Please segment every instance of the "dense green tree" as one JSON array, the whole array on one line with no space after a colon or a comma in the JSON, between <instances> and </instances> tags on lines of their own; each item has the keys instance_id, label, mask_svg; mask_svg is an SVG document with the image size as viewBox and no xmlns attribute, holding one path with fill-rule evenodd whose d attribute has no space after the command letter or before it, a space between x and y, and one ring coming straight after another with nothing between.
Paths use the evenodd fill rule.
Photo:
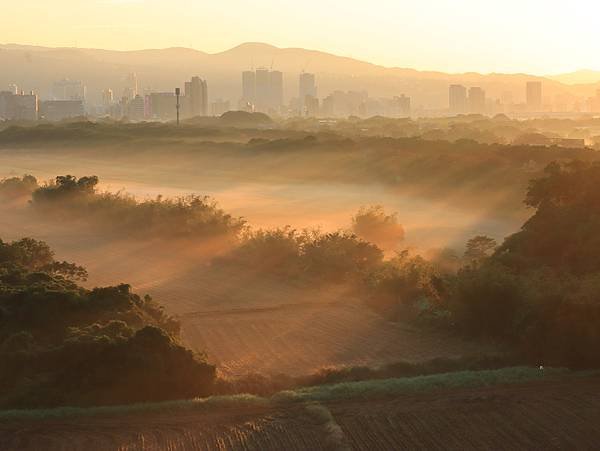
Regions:
<instances>
[{"instance_id":1,"label":"dense green tree","mask_svg":"<svg viewBox=\"0 0 600 451\"><path fill-rule=\"evenodd\" d=\"M84 268L71 263L54 261L52 250L43 242L27 238L11 243L0 242L0 363L0 407L43 407L59 405L109 404L185 398L210 394L216 368L207 363L204 358L183 347L178 341L179 323L167 315L150 297L140 298L126 284L89 290L77 285L76 280L87 275Z\"/></svg>"}]
</instances>

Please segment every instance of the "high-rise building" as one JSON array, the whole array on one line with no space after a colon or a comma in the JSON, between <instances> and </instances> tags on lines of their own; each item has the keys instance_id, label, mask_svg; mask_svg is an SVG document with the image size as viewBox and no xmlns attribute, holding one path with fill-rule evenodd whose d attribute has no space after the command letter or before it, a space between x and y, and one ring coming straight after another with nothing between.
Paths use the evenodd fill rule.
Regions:
<instances>
[{"instance_id":1,"label":"high-rise building","mask_svg":"<svg viewBox=\"0 0 600 451\"><path fill-rule=\"evenodd\" d=\"M84 102L86 98L86 88L81 81L65 79L53 83L52 94L53 100L62 101L80 101Z\"/></svg>"},{"instance_id":2,"label":"high-rise building","mask_svg":"<svg viewBox=\"0 0 600 451\"><path fill-rule=\"evenodd\" d=\"M8 120L22 120L33 121L38 119L38 97L32 91L29 95L23 93L15 95L12 90L0 92L0 118Z\"/></svg>"},{"instance_id":3,"label":"high-rise building","mask_svg":"<svg viewBox=\"0 0 600 451\"><path fill-rule=\"evenodd\" d=\"M482 88L478 87L471 87L468 92L468 104L470 113L480 114L484 114L486 110L486 99L485 92Z\"/></svg>"},{"instance_id":4,"label":"high-rise building","mask_svg":"<svg viewBox=\"0 0 600 451\"><path fill-rule=\"evenodd\" d=\"M411 113L411 98L403 94L399 97L394 97L392 104L392 115L399 117L409 117Z\"/></svg>"},{"instance_id":5,"label":"high-rise building","mask_svg":"<svg viewBox=\"0 0 600 451\"><path fill-rule=\"evenodd\" d=\"M45 101L40 103L40 114L45 120L52 121L60 121L65 119L83 117L85 114L83 100L53 100L51 101Z\"/></svg>"},{"instance_id":6,"label":"high-rise building","mask_svg":"<svg viewBox=\"0 0 600 451\"><path fill-rule=\"evenodd\" d=\"M323 99L322 104L322 110L321 112L323 116L328 117L333 117L334 115L335 103L335 99L333 95L334 94L331 94Z\"/></svg>"},{"instance_id":7,"label":"high-rise building","mask_svg":"<svg viewBox=\"0 0 600 451\"><path fill-rule=\"evenodd\" d=\"M124 86L122 97L129 101L133 100L139 93L139 88L137 74L135 73L129 73L125 79L125 88Z\"/></svg>"},{"instance_id":8,"label":"high-rise building","mask_svg":"<svg viewBox=\"0 0 600 451\"><path fill-rule=\"evenodd\" d=\"M270 104L270 87L271 79L269 70L265 68L259 68L256 70L255 81L255 110L262 112L267 112L269 108Z\"/></svg>"},{"instance_id":9,"label":"high-rise building","mask_svg":"<svg viewBox=\"0 0 600 451\"><path fill-rule=\"evenodd\" d=\"M10 119L12 98L14 95L14 93L10 91L0 91L0 121Z\"/></svg>"},{"instance_id":10,"label":"high-rise building","mask_svg":"<svg viewBox=\"0 0 600 451\"><path fill-rule=\"evenodd\" d=\"M318 97L317 96L317 91L315 79L315 75L310 73L306 73L302 72L299 77L299 97L300 105L304 110L306 107L306 99L308 95L314 98Z\"/></svg>"},{"instance_id":11,"label":"high-rise building","mask_svg":"<svg viewBox=\"0 0 600 451\"><path fill-rule=\"evenodd\" d=\"M272 71L266 68L257 68L255 72L247 71L242 74L242 98L240 104L248 106L253 106L254 110L267 113L273 110L279 110L283 104L283 73L278 71Z\"/></svg>"},{"instance_id":12,"label":"high-rise building","mask_svg":"<svg viewBox=\"0 0 600 451\"><path fill-rule=\"evenodd\" d=\"M364 91L349 91L345 92L340 90L336 90L324 99L322 105L322 115L328 117L343 117L360 115L364 116L368 114L367 104L369 99L368 92Z\"/></svg>"},{"instance_id":13,"label":"high-rise building","mask_svg":"<svg viewBox=\"0 0 600 451\"><path fill-rule=\"evenodd\" d=\"M467 109L467 91L465 87L461 85L454 84L449 86L449 109L452 114L462 114L466 113Z\"/></svg>"},{"instance_id":14,"label":"high-rise building","mask_svg":"<svg viewBox=\"0 0 600 451\"><path fill-rule=\"evenodd\" d=\"M150 116L155 119L162 120L173 120L176 116L176 97L174 92L155 92L149 94L148 98Z\"/></svg>"},{"instance_id":15,"label":"high-rise building","mask_svg":"<svg viewBox=\"0 0 600 451\"><path fill-rule=\"evenodd\" d=\"M256 76L254 71L244 71L242 74L242 102L251 105L255 105L256 81Z\"/></svg>"},{"instance_id":16,"label":"high-rise building","mask_svg":"<svg viewBox=\"0 0 600 451\"><path fill-rule=\"evenodd\" d=\"M136 73L129 73L126 79L127 87L128 87L132 89L135 95L138 95L139 91L138 79Z\"/></svg>"},{"instance_id":17,"label":"high-rise building","mask_svg":"<svg viewBox=\"0 0 600 451\"><path fill-rule=\"evenodd\" d=\"M114 102L114 95L112 89L105 89L102 93L102 106L106 108L106 107L110 107Z\"/></svg>"},{"instance_id":18,"label":"high-rise building","mask_svg":"<svg viewBox=\"0 0 600 451\"><path fill-rule=\"evenodd\" d=\"M142 121L145 117L145 101L143 97L138 95L128 103L127 108L127 115L129 119L136 121Z\"/></svg>"},{"instance_id":19,"label":"high-rise building","mask_svg":"<svg viewBox=\"0 0 600 451\"><path fill-rule=\"evenodd\" d=\"M275 110L279 110L283 104L283 73L279 71L271 71L270 76L270 107Z\"/></svg>"},{"instance_id":20,"label":"high-rise building","mask_svg":"<svg viewBox=\"0 0 600 451\"><path fill-rule=\"evenodd\" d=\"M207 82L194 75L190 81L185 83L185 87L184 91L185 95L184 99L185 111L185 115L189 117L204 116L208 115L208 95Z\"/></svg>"},{"instance_id":21,"label":"high-rise building","mask_svg":"<svg viewBox=\"0 0 600 451\"><path fill-rule=\"evenodd\" d=\"M311 117L315 117L319 115L319 100L318 98L311 95L307 95L305 96L304 107L306 116Z\"/></svg>"},{"instance_id":22,"label":"high-rise building","mask_svg":"<svg viewBox=\"0 0 600 451\"><path fill-rule=\"evenodd\" d=\"M19 90L17 85L15 84L9 84L8 88L9 92L10 92L14 95L18 95L19 94Z\"/></svg>"},{"instance_id":23,"label":"high-rise building","mask_svg":"<svg viewBox=\"0 0 600 451\"><path fill-rule=\"evenodd\" d=\"M537 112L541 111L542 107L542 83L539 81L530 81L526 83L526 101L527 107L530 112Z\"/></svg>"}]
</instances>

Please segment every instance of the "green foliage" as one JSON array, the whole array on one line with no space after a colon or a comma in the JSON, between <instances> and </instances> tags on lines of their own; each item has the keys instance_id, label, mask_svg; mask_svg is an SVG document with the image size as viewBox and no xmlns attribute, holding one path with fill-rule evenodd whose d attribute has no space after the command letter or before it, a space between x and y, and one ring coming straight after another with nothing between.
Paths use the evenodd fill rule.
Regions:
<instances>
[{"instance_id":1,"label":"green foliage","mask_svg":"<svg viewBox=\"0 0 600 451\"><path fill-rule=\"evenodd\" d=\"M377 244L380 248L395 250L404 238L405 233L403 227L398 221L397 214L387 215L382 206L372 206L370 207L361 207L357 214L352 219L352 230L356 235L369 242Z\"/></svg>"},{"instance_id":2,"label":"green foliage","mask_svg":"<svg viewBox=\"0 0 600 451\"><path fill-rule=\"evenodd\" d=\"M431 315L439 308L440 292L440 276L432 264L420 256L411 256L408 251L402 251L393 258L384 262L369 273L366 279L366 294L372 307L389 318L394 319L401 317L407 319L412 315L423 317Z\"/></svg>"},{"instance_id":3,"label":"green foliage","mask_svg":"<svg viewBox=\"0 0 600 451\"><path fill-rule=\"evenodd\" d=\"M193 195L172 199L163 199L160 195L156 199L139 202L134 197L119 193L98 192L96 188L99 181L96 176L82 177L78 179L70 175L57 177L54 183L48 184L34 191L32 197L32 205L38 211L47 216L83 221L102 230L117 233L136 232L132 235L139 238L158 236L173 238L188 237L236 236L244 229L245 221L240 218L235 218L221 210L211 198Z\"/></svg>"},{"instance_id":4,"label":"green foliage","mask_svg":"<svg viewBox=\"0 0 600 451\"><path fill-rule=\"evenodd\" d=\"M75 280L86 274L84 269L73 264L54 261L52 251L45 243L26 238L12 243L0 242L0 377L0 406L38 407L61 405L82 405L164 400L206 395L210 393L216 369L176 342L180 324L166 314L150 297L140 298L126 284L89 290L76 285Z\"/></svg>"},{"instance_id":5,"label":"green foliage","mask_svg":"<svg viewBox=\"0 0 600 451\"><path fill-rule=\"evenodd\" d=\"M22 410L10 410L0 411L0 420L8 421L23 420L45 420L54 418L85 417L104 415L124 415L159 411L163 413L185 409L189 411L248 406L266 406L283 403L297 402L308 403L342 400L366 400L379 397L385 397L416 393L430 392L436 390L452 388L472 388L521 383L549 379L554 380L566 377L590 376L587 372L574 373L562 368L547 368L543 369L520 366L489 370L479 370L457 371L438 374L337 383L283 391L267 398L247 394L220 396L213 396L206 398L149 403L85 408L67 407L52 409Z\"/></svg>"},{"instance_id":6,"label":"green foliage","mask_svg":"<svg viewBox=\"0 0 600 451\"><path fill-rule=\"evenodd\" d=\"M324 280L337 281L347 280L352 277L364 277L383 261L383 252L376 246L360 239L355 235L343 232L335 232L317 236L305 244L303 248L303 259L305 268L310 275Z\"/></svg>"},{"instance_id":7,"label":"green foliage","mask_svg":"<svg viewBox=\"0 0 600 451\"><path fill-rule=\"evenodd\" d=\"M458 273L450 302L450 306L453 311L455 320L466 333L480 337L495 337L510 338L518 335L519 328L517 322L519 309L523 307L527 300L527 291L521 280L501 265L490 263L477 268L469 267L463 269Z\"/></svg>"},{"instance_id":8,"label":"green foliage","mask_svg":"<svg viewBox=\"0 0 600 451\"><path fill-rule=\"evenodd\" d=\"M87 271L83 267L67 262L54 260L54 253L46 243L30 238L24 238L11 243L4 243L0 238L0 280L7 278L13 278L23 276L28 273L31 277L32 274L37 272L50 274L56 276L60 276L70 280L87 280Z\"/></svg>"},{"instance_id":9,"label":"green foliage","mask_svg":"<svg viewBox=\"0 0 600 451\"><path fill-rule=\"evenodd\" d=\"M466 249L464 255L464 259L472 265L476 265L482 262L494 252L497 247L497 243L494 239L487 236L479 235L469 240L466 245Z\"/></svg>"},{"instance_id":10,"label":"green foliage","mask_svg":"<svg viewBox=\"0 0 600 451\"><path fill-rule=\"evenodd\" d=\"M555 365L567 365L571 367L600 367L600 355L597 351L600 346L600 259L600 240L598 232L600 228L600 164L575 161L569 163L548 165L544 176L530 182L525 203L536 210L519 232L510 237L487 259L481 251L482 244L490 250L493 242L477 238L474 255L478 254L477 263L461 270L451 283L449 306L457 327L470 335L508 340L529 358Z\"/></svg>"},{"instance_id":11,"label":"green foliage","mask_svg":"<svg viewBox=\"0 0 600 451\"><path fill-rule=\"evenodd\" d=\"M228 254L216 260L217 265L229 265L240 266L257 271L262 271L286 277L298 277L302 271L301 256L303 246L308 238L307 234L302 234L290 227L280 228L281 229L248 231L242 239L241 243Z\"/></svg>"},{"instance_id":12,"label":"green foliage","mask_svg":"<svg viewBox=\"0 0 600 451\"><path fill-rule=\"evenodd\" d=\"M30 175L25 175L21 177L15 177L5 178L0 180L0 199L10 199L26 197L30 196L38 187L38 183L36 178Z\"/></svg>"},{"instance_id":13,"label":"green foliage","mask_svg":"<svg viewBox=\"0 0 600 451\"><path fill-rule=\"evenodd\" d=\"M509 237L497 252L497 257L509 266L519 270L535 267L547 267L576 274L584 274L600 271L600 261L598 257L600 250L600 193L600 163L586 163L579 161L561 164L555 163L548 166L545 171L545 176L531 182L527 193L526 204L536 209L535 213L523 226L521 231Z\"/></svg>"},{"instance_id":14,"label":"green foliage","mask_svg":"<svg viewBox=\"0 0 600 451\"><path fill-rule=\"evenodd\" d=\"M300 389L293 391L285 391L273 396L273 400L283 402L298 402L315 401L324 402L347 399L365 399L431 391L440 389L455 388L471 388L502 384L510 384L542 379L553 376L559 376L567 372L562 369L554 369L550 368L542 370L529 367L514 367L495 370L468 371L403 378L340 383Z\"/></svg>"},{"instance_id":15,"label":"green foliage","mask_svg":"<svg viewBox=\"0 0 600 451\"><path fill-rule=\"evenodd\" d=\"M225 256L215 261L216 265L241 265L252 270L263 271L291 278L305 278L325 282L342 282L350 280L362 280L369 272L382 263L384 254L378 247L365 241L350 233L340 231L331 233L323 234L318 231L305 231L301 233L293 229L287 227L282 229L254 231L247 234L240 245Z\"/></svg>"}]
</instances>

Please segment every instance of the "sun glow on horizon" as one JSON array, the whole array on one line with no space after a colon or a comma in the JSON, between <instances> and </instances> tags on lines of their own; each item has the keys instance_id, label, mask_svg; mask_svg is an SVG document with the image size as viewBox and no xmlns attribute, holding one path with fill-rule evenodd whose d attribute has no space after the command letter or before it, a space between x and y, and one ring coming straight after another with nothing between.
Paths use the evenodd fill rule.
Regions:
<instances>
[{"instance_id":1,"label":"sun glow on horizon","mask_svg":"<svg viewBox=\"0 0 600 451\"><path fill-rule=\"evenodd\" d=\"M514 0L496 1L458 0L454 1L426 0L416 3L381 0L348 2L307 0L300 2L225 0L217 3L186 0L89 0L23 0L17 14L5 14L0 17L0 41L48 46L85 47L124 50L172 47L189 47L213 53L225 50L244 42L265 42L281 47L303 47L362 59L382 65L451 72L522 72L550 74L586 68L600 69L594 58L600 51L600 33L595 18L600 6L579 0L569 2L532 0L525 2Z\"/></svg>"}]
</instances>

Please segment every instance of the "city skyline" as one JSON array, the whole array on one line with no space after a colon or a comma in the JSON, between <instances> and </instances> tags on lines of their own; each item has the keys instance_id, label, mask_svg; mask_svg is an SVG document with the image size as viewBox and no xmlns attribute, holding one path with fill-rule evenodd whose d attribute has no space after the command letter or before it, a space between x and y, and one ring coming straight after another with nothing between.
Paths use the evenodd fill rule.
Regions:
<instances>
[{"instance_id":1,"label":"city skyline","mask_svg":"<svg viewBox=\"0 0 600 451\"><path fill-rule=\"evenodd\" d=\"M241 42L267 42L286 48L310 48L364 60L388 67L408 67L420 70L436 70L450 72L510 73L523 72L539 75L548 75L586 68L600 69L591 57L600 51L600 35L586 1L574 0L568 8L558 8L556 2L506 0L501 6L492 1L459 0L452 2L429 0L410 5L384 0L345 4L342 19L337 2L326 3L308 0L301 4L289 3L283 8L274 0L260 0L251 4L238 0L201 4L184 0L175 0L168 3L155 0L101 0L90 2L70 0L54 0L50 9L47 2L39 0L25 0L19 4L19 14L4 15L0 20L4 42L50 46L97 48L124 50L177 47L188 47L211 53L221 52ZM204 24L200 33L195 25L200 20Z\"/></svg>"},{"instance_id":2,"label":"city skyline","mask_svg":"<svg viewBox=\"0 0 600 451\"><path fill-rule=\"evenodd\" d=\"M120 99L115 98L112 87L108 87L101 92L101 104L87 101L87 86L80 80L63 79L53 82L50 98L40 98L35 91L26 92L13 83L5 90L0 89L0 119L17 120L31 120L44 119L53 121L84 116L89 118L108 117L115 119L172 121L176 112L179 121L179 97L183 117L218 116L226 112L236 110L231 99L218 98L210 103L207 80L195 75L185 82L183 92L180 87L169 91L158 91L144 87L142 96L137 73L129 73L124 77L125 87ZM317 94L317 74L303 71L297 77L298 97L284 99L283 92L284 73L263 67L259 67L254 70L241 72L241 95L237 103L239 111L266 113L278 117L308 117L337 118L354 116L365 117L382 116L386 117L407 118L425 111L421 105L413 111L411 97L403 93L389 97L371 97L365 89L357 91L336 89L320 98ZM536 80L529 80L524 83L524 102L514 102L514 92L504 91L501 97L488 97L486 91L480 86L449 85L447 107L433 112L435 116L474 114L489 116L508 114L514 117L522 115L577 112L600 113L600 88L594 95L572 105L570 110L544 98L543 83Z\"/></svg>"}]
</instances>

